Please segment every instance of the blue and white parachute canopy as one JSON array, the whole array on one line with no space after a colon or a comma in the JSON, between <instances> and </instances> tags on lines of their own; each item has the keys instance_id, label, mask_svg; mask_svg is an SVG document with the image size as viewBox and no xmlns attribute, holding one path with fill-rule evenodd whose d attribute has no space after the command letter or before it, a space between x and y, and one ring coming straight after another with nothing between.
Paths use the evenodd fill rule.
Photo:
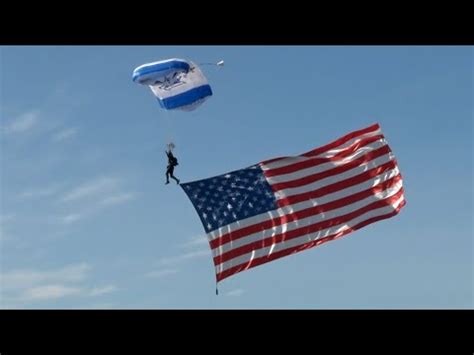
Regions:
<instances>
[{"instance_id":1,"label":"blue and white parachute canopy","mask_svg":"<svg viewBox=\"0 0 474 355\"><path fill-rule=\"evenodd\" d=\"M213 94L210 86L206 78L198 66L192 62L176 58L172 58L142 65L136 68L133 72L133 81L136 83L149 86L153 93L157 98L161 107L167 110L178 110L191 111L197 108Z\"/></svg>"}]
</instances>

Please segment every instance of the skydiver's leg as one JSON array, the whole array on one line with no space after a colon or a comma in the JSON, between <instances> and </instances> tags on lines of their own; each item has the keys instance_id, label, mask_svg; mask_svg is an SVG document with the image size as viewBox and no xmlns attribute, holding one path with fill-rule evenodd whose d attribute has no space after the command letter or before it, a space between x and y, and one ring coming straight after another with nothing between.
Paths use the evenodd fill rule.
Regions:
<instances>
[{"instance_id":1,"label":"skydiver's leg","mask_svg":"<svg viewBox=\"0 0 474 355\"><path fill-rule=\"evenodd\" d=\"M179 183L179 179L177 179L174 175L174 166L171 166L170 171L170 177L173 179L177 182L178 185Z\"/></svg>"},{"instance_id":2,"label":"skydiver's leg","mask_svg":"<svg viewBox=\"0 0 474 355\"><path fill-rule=\"evenodd\" d=\"M167 167L166 174L166 183L164 184L169 184L169 183L170 167Z\"/></svg>"},{"instance_id":3,"label":"skydiver's leg","mask_svg":"<svg viewBox=\"0 0 474 355\"><path fill-rule=\"evenodd\" d=\"M180 180L173 175L171 175L171 178L175 180L177 183L178 185L180 182Z\"/></svg>"}]
</instances>

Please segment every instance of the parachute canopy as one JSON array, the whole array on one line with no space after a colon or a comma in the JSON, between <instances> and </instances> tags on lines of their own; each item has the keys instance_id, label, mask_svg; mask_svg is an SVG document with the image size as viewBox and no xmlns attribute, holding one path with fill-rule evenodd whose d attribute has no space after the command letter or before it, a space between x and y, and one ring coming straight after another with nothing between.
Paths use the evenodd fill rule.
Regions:
<instances>
[{"instance_id":1,"label":"parachute canopy","mask_svg":"<svg viewBox=\"0 0 474 355\"><path fill-rule=\"evenodd\" d=\"M133 81L139 84L149 86L153 93L157 98L161 107L167 110L178 110L191 111L195 109L207 100L213 94L210 86L206 78L198 66L192 62L183 59L173 58L150 63L144 64L136 68L133 72Z\"/></svg>"}]
</instances>

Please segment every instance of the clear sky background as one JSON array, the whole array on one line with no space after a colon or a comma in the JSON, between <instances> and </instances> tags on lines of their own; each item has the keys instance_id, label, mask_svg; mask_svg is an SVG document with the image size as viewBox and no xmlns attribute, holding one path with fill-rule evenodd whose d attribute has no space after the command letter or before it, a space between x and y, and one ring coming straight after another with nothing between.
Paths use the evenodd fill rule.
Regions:
<instances>
[{"instance_id":1,"label":"clear sky background","mask_svg":"<svg viewBox=\"0 0 474 355\"><path fill-rule=\"evenodd\" d=\"M276 309L473 308L473 47L387 46L41 46L0 47L1 113L0 270L1 308L71 308ZM172 138L180 164L174 172L183 182L197 180L244 167L272 157L300 154L378 121L396 157L404 179L406 206L398 216L368 226L336 241L244 271L221 282L216 297L214 266L201 222L184 192L173 182L164 186L166 162L165 143ZM134 84L130 76L137 65L171 57L186 58L198 63L225 60L225 67L203 66L215 95L193 113L167 113L161 109L148 88Z\"/></svg>"}]
</instances>

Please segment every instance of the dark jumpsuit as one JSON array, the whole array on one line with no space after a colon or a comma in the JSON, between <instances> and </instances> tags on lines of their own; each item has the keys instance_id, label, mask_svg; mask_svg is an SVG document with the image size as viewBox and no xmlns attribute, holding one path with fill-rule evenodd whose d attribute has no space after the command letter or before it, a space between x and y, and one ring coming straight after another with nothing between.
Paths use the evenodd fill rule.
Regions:
<instances>
[{"instance_id":1,"label":"dark jumpsuit","mask_svg":"<svg viewBox=\"0 0 474 355\"><path fill-rule=\"evenodd\" d=\"M175 166L178 165L176 158L173 155L171 151L167 151L166 153L168 157L168 164L166 172L166 184L170 183L169 182L169 177L171 177L173 179L179 184L180 180L178 179L173 175Z\"/></svg>"}]
</instances>

